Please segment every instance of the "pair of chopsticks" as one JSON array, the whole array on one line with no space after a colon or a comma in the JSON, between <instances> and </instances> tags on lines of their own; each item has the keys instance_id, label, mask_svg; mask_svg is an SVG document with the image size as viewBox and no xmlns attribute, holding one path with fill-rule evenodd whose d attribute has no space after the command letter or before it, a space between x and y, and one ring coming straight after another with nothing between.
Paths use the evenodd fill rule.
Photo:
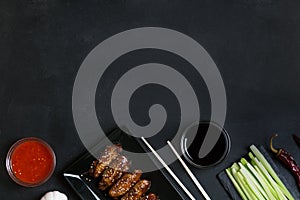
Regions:
<instances>
[{"instance_id":1,"label":"pair of chopsticks","mask_svg":"<svg viewBox=\"0 0 300 200\"><path fill-rule=\"evenodd\" d=\"M185 186L179 179L175 174L170 168L158 154L154 149L148 142L144 137L141 137L142 140L155 156L163 166L169 173L182 189L189 197L192 200L196 200L195 198ZM167 141L167 143L182 165L194 183L202 194L205 199L207 200L211 200L211 199L201 185L197 179L185 163L180 156L170 141Z\"/></svg>"}]
</instances>

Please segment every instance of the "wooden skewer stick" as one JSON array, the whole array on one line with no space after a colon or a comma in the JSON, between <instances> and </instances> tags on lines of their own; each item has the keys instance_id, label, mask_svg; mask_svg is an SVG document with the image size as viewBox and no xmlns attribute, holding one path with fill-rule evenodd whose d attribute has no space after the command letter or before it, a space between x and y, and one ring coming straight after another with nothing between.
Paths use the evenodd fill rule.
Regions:
<instances>
[{"instance_id":1,"label":"wooden skewer stick","mask_svg":"<svg viewBox=\"0 0 300 200\"><path fill-rule=\"evenodd\" d=\"M169 173L182 189L189 197L192 200L196 200L195 198L184 185L175 174L163 160L153 148L144 137L141 137L142 140L155 156L163 166Z\"/></svg>"},{"instance_id":2,"label":"wooden skewer stick","mask_svg":"<svg viewBox=\"0 0 300 200\"><path fill-rule=\"evenodd\" d=\"M211 200L211 199L204 189L203 188L197 179L186 164L185 163L176 150L170 141L168 139L167 143L170 147L173 152L176 156L186 171L192 180L199 190L206 200Z\"/></svg>"}]
</instances>

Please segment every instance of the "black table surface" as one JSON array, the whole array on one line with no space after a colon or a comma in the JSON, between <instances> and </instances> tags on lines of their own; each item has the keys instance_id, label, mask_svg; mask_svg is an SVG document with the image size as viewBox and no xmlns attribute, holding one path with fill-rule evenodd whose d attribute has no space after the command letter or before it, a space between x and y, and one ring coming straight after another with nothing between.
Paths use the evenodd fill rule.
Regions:
<instances>
[{"instance_id":1,"label":"black table surface","mask_svg":"<svg viewBox=\"0 0 300 200\"><path fill-rule=\"evenodd\" d=\"M246 153L249 144L266 145L269 135L275 132L281 134L276 144L285 148L293 154L297 162L300 163L299 149L292 140L291 133L300 134L300 27L300 1L245 0L221 2L207 1L165 0L156 1L134 0L67 0L63 1L55 0L50 1L44 0L1 0L0 5L0 160L0 199L18 199L29 200L38 199L48 190L59 190L66 193L70 199L79 199L62 176L62 171L86 150L77 134L72 115L72 89L77 72L83 60L94 47L110 36L129 29L148 26L169 28L185 33L200 43L209 53L217 65L224 81L227 95L227 115L224 127L229 132L232 142L232 148L226 160L217 166L201 170L192 168L213 199L230 199L215 177L219 172ZM57 157L57 164L54 174L50 180L42 186L34 188L26 188L16 185L9 177L5 168L5 159L8 149L16 140L30 136L41 137L53 147Z\"/></svg>"}]
</instances>

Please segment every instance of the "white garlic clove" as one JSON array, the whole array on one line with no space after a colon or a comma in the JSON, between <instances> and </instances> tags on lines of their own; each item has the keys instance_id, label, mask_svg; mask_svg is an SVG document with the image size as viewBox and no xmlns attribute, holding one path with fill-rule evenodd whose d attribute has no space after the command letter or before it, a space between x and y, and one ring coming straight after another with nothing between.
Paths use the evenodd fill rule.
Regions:
<instances>
[{"instance_id":1,"label":"white garlic clove","mask_svg":"<svg viewBox=\"0 0 300 200\"><path fill-rule=\"evenodd\" d=\"M47 192L41 199L42 200L68 200L67 196L64 194L58 191L49 191L51 192Z\"/></svg>"}]
</instances>

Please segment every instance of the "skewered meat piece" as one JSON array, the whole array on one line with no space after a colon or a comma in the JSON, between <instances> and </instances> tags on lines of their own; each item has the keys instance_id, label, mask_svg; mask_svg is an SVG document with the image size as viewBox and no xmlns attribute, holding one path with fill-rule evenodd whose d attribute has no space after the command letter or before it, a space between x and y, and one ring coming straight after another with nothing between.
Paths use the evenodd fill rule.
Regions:
<instances>
[{"instance_id":1,"label":"skewered meat piece","mask_svg":"<svg viewBox=\"0 0 300 200\"><path fill-rule=\"evenodd\" d=\"M145 180L141 180L133 186L121 199L122 200L139 200L142 196L144 194L148 191L151 185L151 181Z\"/></svg>"},{"instance_id":2,"label":"skewered meat piece","mask_svg":"<svg viewBox=\"0 0 300 200\"><path fill-rule=\"evenodd\" d=\"M159 197L152 193L149 194L141 198L140 200L159 200Z\"/></svg>"},{"instance_id":3,"label":"skewered meat piece","mask_svg":"<svg viewBox=\"0 0 300 200\"><path fill-rule=\"evenodd\" d=\"M105 190L119 179L120 179L123 173L127 171L128 171L130 164L129 160L124 156L119 156L114 160L113 160L109 168L104 171L101 181L99 183L99 189L101 190Z\"/></svg>"},{"instance_id":4,"label":"skewered meat piece","mask_svg":"<svg viewBox=\"0 0 300 200\"><path fill-rule=\"evenodd\" d=\"M140 170L136 170L132 173L127 173L122 176L112 187L109 191L109 196L111 196L113 198L117 198L124 195L124 194L130 190L130 188L136 184L140 178L142 174L142 171Z\"/></svg>"},{"instance_id":5,"label":"skewered meat piece","mask_svg":"<svg viewBox=\"0 0 300 200\"><path fill-rule=\"evenodd\" d=\"M122 150L121 146L119 145L110 145L112 146L107 146L105 150L101 154L98 160L98 161L93 162L89 170L89 173L92 174L94 178L98 178L100 175L107 167L119 154ZM96 163L98 164L95 164ZM93 171L93 174L92 173Z\"/></svg>"}]
</instances>

